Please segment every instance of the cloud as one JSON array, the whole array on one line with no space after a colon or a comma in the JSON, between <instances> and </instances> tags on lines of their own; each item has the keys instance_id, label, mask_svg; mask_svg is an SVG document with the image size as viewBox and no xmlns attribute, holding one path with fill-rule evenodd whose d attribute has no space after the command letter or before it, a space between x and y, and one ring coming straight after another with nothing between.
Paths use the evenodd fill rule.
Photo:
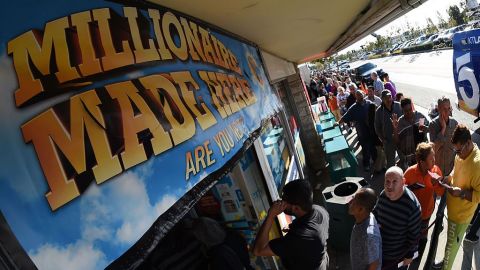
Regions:
<instances>
[{"instance_id":1,"label":"cloud","mask_svg":"<svg viewBox=\"0 0 480 270\"><path fill-rule=\"evenodd\" d=\"M32 253L31 254L31 258L38 268L38 269L61 270L68 268L70 270L103 269L107 263L105 254L90 243L82 241L78 241L74 244L70 244L64 247L48 244L43 245Z\"/></svg>"},{"instance_id":2,"label":"cloud","mask_svg":"<svg viewBox=\"0 0 480 270\"><path fill-rule=\"evenodd\" d=\"M170 195L166 194L168 195L163 196L163 197L160 201L156 203L154 208L155 208L157 215L161 215L163 213L175 203L178 199L176 196Z\"/></svg>"},{"instance_id":3,"label":"cloud","mask_svg":"<svg viewBox=\"0 0 480 270\"><path fill-rule=\"evenodd\" d=\"M155 203L151 203L146 190L145 181L140 175L145 175L145 173L127 172L99 186L95 185L90 186L81 199L80 206L80 218L81 238L72 243L61 245L53 243L46 243L37 249L28 252L39 269L47 269L51 270L62 269L87 269L104 269L112 260L123 254L111 254L112 250L125 250L137 241L148 229L158 217L177 201L179 196L172 194L163 194Z\"/></svg>"},{"instance_id":4,"label":"cloud","mask_svg":"<svg viewBox=\"0 0 480 270\"><path fill-rule=\"evenodd\" d=\"M81 206L81 218L84 222L82 232L83 238L92 241L97 240L116 243L122 246L134 244L148 229L153 223L159 215L163 213L178 200L178 196L171 194L164 194L156 202L152 203L151 202L146 189L145 180L141 175L148 175L147 171L137 171L140 173L134 172L127 172L119 176L100 186L91 186L82 199Z\"/></svg>"}]
</instances>

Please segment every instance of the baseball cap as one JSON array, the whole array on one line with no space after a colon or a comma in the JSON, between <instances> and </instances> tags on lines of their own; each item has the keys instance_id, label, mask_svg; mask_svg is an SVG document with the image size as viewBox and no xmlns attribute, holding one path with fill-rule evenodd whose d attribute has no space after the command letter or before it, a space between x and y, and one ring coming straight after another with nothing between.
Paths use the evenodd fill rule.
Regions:
<instances>
[{"instance_id":1,"label":"baseball cap","mask_svg":"<svg viewBox=\"0 0 480 270\"><path fill-rule=\"evenodd\" d=\"M381 93L381 97L383 98L387 96L391 96L391 92L388 90L383 90Z\"/></svg>"}]
</instances>

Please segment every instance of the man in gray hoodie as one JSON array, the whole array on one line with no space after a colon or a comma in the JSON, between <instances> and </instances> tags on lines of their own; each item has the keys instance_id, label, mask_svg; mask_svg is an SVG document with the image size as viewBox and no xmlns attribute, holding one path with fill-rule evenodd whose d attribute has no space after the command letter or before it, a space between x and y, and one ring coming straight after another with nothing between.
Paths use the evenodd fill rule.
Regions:
<instances>
[{"instance_id":1,"label":"man in gray hoodie","mask_svg":"<svg viewBox=\"0 0 480 270\"><path fill-rule=\"evenodd\" d=\"M387 169L395 165L396 147L393 136L392 115L395 114L399 117L404 114L403 113L399 102L393 101L391 93L388 89L381 92L382 101L382 105L376 110L375 117L375 130L379 139L382 142L387 162Z\"/></svg>"}]
</instances>

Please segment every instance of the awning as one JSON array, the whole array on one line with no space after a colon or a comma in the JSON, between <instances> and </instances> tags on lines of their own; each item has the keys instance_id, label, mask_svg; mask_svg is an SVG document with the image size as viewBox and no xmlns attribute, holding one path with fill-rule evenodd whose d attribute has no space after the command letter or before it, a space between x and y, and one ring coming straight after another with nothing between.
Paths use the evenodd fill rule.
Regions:
<instances>
[{"instance_id":1,"label":"awning","mask_svg":"<svg viewBox=\"0 0 480 270\"><path fill-rule=\"evenodd\" d=\"M203 20L256 43L260 48L277 56L296 63L300 63L330 55L343 49L418 6L427 0L339 0L335 1L327 0L306 0L298 1L276 0L221 1L209 0L198 1L176 0L149 0L149 2L165 6Z\"/></svg>"}]
</instances>

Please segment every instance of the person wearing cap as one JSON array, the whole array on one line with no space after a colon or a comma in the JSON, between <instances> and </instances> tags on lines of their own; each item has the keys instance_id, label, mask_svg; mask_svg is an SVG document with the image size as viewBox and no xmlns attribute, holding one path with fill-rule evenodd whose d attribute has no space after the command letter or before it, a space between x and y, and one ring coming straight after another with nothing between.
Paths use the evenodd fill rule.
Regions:
<instances>
[{"instance_id":1,"label":"person wearing cap","mask_svg":"<svg viewBox=\"0 0 480 270\"><path fill-rule=\"evenodd\" d=\"M384 90L384 86L382 82L378 76L377 71L376 73L375 71L371 73L371 78L373 81L373 85L375 93L375 95L380 96L383 90Z\"/></svg>"},{"instance_id":2,"label":"person wearing cap","mask_svg":"<svg viewBox=\"0 0 480 270\"><path fill-rule=\"evenodd\" d=\"M376 151L374 145L374 140L370 135L370 131L368 121L369 106L376 106L369 101L364 99L364 93L360 90L355 91L356 103L349 108L339 121L339 124L344 123L354 122L359 142L362 148L362 154L363 164L365 171L370 172L370 159L373 159L374 162L376 158Z\"/></svg>"},{"instance_id":3,"label":"person wearing cap","mask_svg":"<svg viewBox=\"0 0 480 270\"><path fill-rule=\"evenodd\" d=\"M413 110L413 101L409 98L404 98L400 103L404 114L400 118L396 115L392 115L392 123L394 134L394 140L397 145L397 150L399 157L399 167L405 170L410 166L416 164L415 155L415 151L419 143L427 141L427 135L429 123L425 116L421 113Z\"/></svg>"},{"instance_id":4,"label":"person wearing cap","mask_svg":"<svg viewBox=\"0 0 480 270\"><path fill-rule=\"evenodd\" d=\"M382 93L382 103L380 107L376 109L375 118L375 130L378 137L383 144L383 148L386 158L387 163L387 167L395 166L396 146L393 137L392 115L394 114L399 117L403 115L403 112L401 108L400 103L393 101L391 93L389 90L383 90Z\"/></svg>"},{"instance_id":5,"label":"person wearing cap","mask_svg":"<svg viewBox=\"0 0 480 270\"><path fill-rule=\"evenodd\" d=\"M323 207L313 204L313 195L310 183L306 180L295 180L288 183L283 187L282 194L282 199L273 203L257 235L253 248L253 252L255 256L278 256L282 261L284 267L289 270L295 269L312 270L326 270L328 266L327 244L329 224L329 216L327 211ZM283 237L277 238L269 241L269 233L277 215L283 212L288 215L294 216L295 220L290 225L287 234Z\"/></svg>"}]
</instances>

